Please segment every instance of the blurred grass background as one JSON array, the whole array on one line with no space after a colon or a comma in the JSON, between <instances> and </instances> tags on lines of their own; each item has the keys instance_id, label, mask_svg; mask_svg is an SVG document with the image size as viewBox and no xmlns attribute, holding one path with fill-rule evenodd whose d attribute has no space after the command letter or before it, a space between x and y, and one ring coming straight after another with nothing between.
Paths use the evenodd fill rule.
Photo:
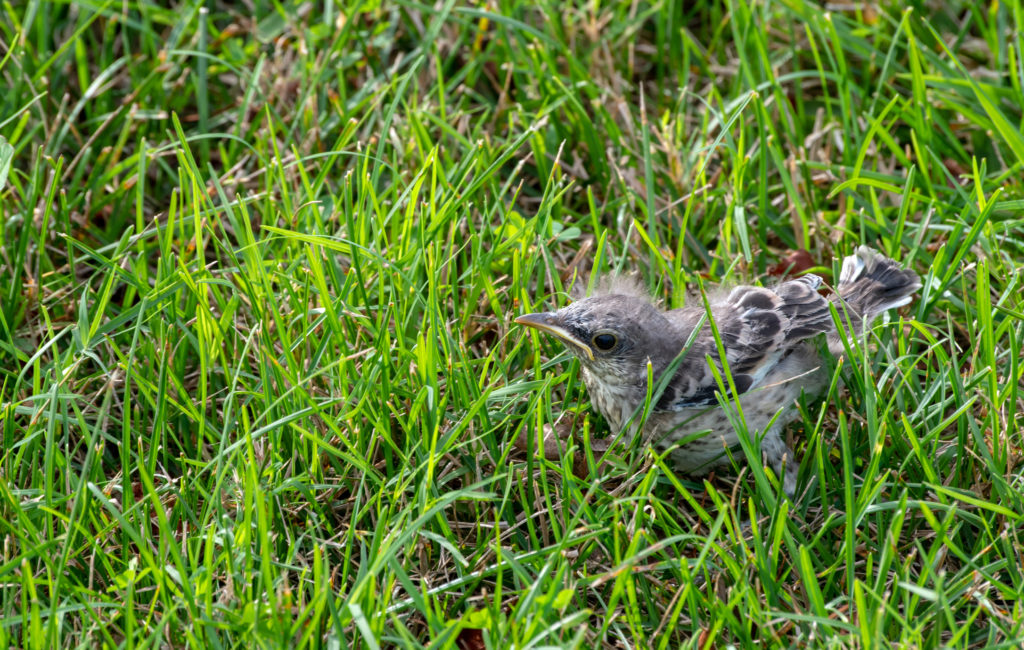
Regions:
<instances>
[{"instance_id":1,"label":"blurred grass background","mask_svg":"<svg viewBox=\"0 0 1024 650\"><path fill-rule=\"evenodd\" d=\"M5 2L0 21L0 647L61 647L517 647L1018 647L1024 641L1022 443L1024 80L1021 3L650 2L210 2ZM865 242L922 273L921 297L834 368L838 382L826 399L802 404L803 422L789 429L800 459L798 499L784 500L755 464L707 481L675 475L660 455L639 445L615 448L600 469L588 447L608 429L589 409L576 366L556 343L515 329L516 314L561 305L590 272L636 272L665 305L681 306L699 283L770 282L795 258L830 279L838 259ZM550 426L572 431L572 450L553 462L536 452Z\"/></svg>"}]
</instances>

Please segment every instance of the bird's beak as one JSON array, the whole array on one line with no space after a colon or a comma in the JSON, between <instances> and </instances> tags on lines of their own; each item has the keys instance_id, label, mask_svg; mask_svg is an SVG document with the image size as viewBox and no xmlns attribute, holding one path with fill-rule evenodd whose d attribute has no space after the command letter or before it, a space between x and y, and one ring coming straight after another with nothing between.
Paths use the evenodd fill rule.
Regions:
<instances>
[{"instance_id":1,"label":"bird's beak","mask_svg":"<svg viewBox=\"0 0 1024 650\"><path fill-rule=\"evenodd\" d=\"M590 361L594 361L594 355L592 350L586 342L582 341L558 324L558 318L555 313L544 313L526 314L515 319L516 323L537 329L555 336L583 352Z\"/></svg>"}]
</instances>

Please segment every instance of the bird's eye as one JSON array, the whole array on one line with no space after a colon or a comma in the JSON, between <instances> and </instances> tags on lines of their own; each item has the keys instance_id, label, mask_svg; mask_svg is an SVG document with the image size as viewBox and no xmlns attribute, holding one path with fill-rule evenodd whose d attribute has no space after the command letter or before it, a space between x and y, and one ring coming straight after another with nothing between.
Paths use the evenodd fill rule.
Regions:
<instances>
[{"instance_id":1,"label":"bird's eye","mask_svg":"<svg viewBox=\"0 0 1024 650\"><path fill-rule=\"evenodd\" d=\"M599 349L607 351L613 348L617 344L617 339L615 335L608 333L601 333L594 336L592 340L593 344Z\"/></svg>"}]
</instances>

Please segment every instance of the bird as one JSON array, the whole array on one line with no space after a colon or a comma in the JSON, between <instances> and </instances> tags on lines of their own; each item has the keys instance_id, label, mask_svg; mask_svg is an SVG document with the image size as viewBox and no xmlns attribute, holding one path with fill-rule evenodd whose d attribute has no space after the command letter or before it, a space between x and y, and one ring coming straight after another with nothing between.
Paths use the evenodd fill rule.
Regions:
<instances>
[{"instance_id":1,"label":"bird","mask_svg":"<svg viewBox=\"0 0 1024 650\"><path fill-rule=\"evenodd\" d=\"M821 353L825 346L831 355L842 356L845 337L856 336L880 314L908 304L921 285L918 274L867 246L861 246L843 260L836 288L828 297L819 292L823 280L810 273L768 287L740 286L708 296L706 304L662 311L643 290L614 281L592 295L552 312L530 313L515 318L516 323L557 337L580 362L582 376L593 407L605 418L615 436L626 433L631 439L637 435L660 450L670 449L671 464L684 475L701 476L730 461L726 449L740 444L739 433L723 404L739 403L731 418L742 412L746 430L791 499L797 490L793 454L781 435L785 426L799 416L795 405L801 394L817 397L829 387L831 377ZM814 341L823 334L828 346Z\"/></svg>"}]
</instances>

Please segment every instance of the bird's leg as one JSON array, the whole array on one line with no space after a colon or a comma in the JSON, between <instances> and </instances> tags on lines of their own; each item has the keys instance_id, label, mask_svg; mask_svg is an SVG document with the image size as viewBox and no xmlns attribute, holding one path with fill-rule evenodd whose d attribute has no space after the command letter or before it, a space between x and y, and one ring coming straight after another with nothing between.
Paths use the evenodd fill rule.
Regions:
<instances>
[{"instance_id":1,"label":"bird's leg","mask_svg":"<svg viewBox=\"0 0 1024 650\"><path fill-rule=\"evenodd\" d=\"M777 477L781 477L784 492L792 499L796 491L796 477L798 465L795 461L794 453L785 442L781 435L783 426L777 422L764 435L761 442L761 451L766 463L771 466Z\"/></svg>"}]
</instances>

